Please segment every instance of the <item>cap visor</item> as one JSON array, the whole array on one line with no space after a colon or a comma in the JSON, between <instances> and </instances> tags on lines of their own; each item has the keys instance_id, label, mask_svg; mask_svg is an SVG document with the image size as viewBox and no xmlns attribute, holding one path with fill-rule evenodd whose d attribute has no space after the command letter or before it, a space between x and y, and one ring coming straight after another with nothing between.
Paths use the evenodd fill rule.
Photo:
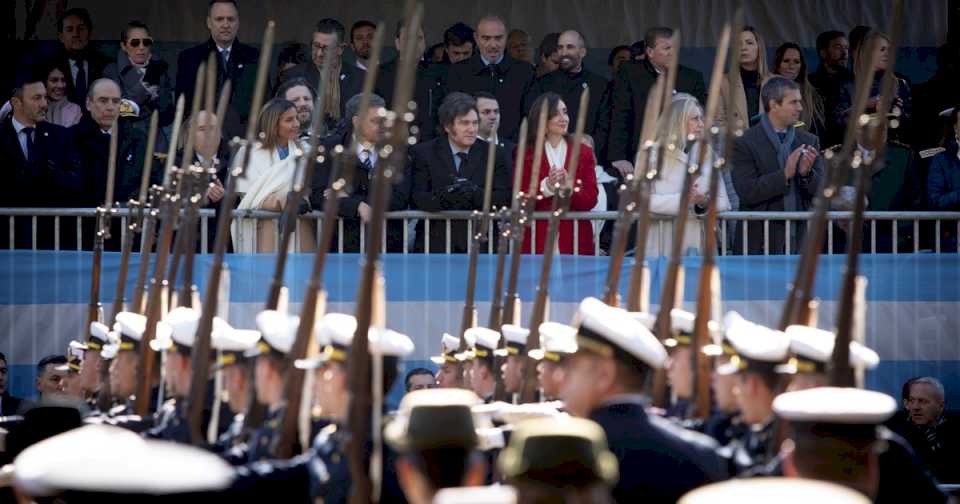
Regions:
<instances>
[{"instance_id":1,"label":"cap visor","mask_svg":"<svg viewBox=\"0 0 960 504\"><path fill-rule=\"evenodd\" d=\"M322 367L325 361L324 361L317 357L312 357L314 358L300 359L295 360L294 365L295 368L304 370L311 369L316 369Z\"/></svg>"},{"instance_id":2,"label":"cap visor","mask_svg":"<svg viewBox=\"0 0 960 504\"><path fill-rule=\"evenodd\" d=\"M527 352L527 355L531 358L535 360L543 360L545 353L544 349L538 348L537 349L533 349Z\"/></svg>"},{"instance_id":3,"label":"cap visor","mask_svg":"<svg viewBox=\"0 0 960 504\"><path fill-rule=\"evenodd\" d=\"M739 371L739 367L736 362L729 362L717 367L715 371L719 375L731 375L735 374Z\"/></svg>"}]
</instances>

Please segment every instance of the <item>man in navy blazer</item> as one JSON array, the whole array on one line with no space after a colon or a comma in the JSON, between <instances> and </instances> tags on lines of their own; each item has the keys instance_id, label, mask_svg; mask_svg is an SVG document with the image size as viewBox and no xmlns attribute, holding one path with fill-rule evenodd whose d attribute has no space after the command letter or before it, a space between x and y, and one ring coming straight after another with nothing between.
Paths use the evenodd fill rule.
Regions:
<instances>
[{"instance_id":1,"label":"man in navy blazer","mask_svg":"<svg viewBox=\"0 0 960 504\"><path fill-rule=\"evenodd\" d=\"M27 78L14 88L11 103L13 111L0 125L0 155L3 160L4 184L0 185L0 199L6 207L72 207L81 191L82 182L79 167L66 129L45 121L47 106L45 84L45 76L37 75ZM15 222L15 248L35 248L49 249L54 247L54 227L52 218L39 218L37 224L37 242L33 243L33 232L30 218L18 218ZM0 219L0 236L4 247L8 246L9 219ZM65 226L61 226L61 248L75 247L75 242L69 243L63 240L74 239L75 235L68 232Z\"/></svg>"},{"instance_id":2,"label":"man in navy blazer","mask_svg":"<svg viewBox=\"0 0 960 504\"><path fill-rule=\"evenodd\" d=\"M463 93L452 93L446 97L439 110L439 119L446 134L410 148L411 173L413 178L412 201L416 209L433 212L451 210L478 210L482 208L488 151L488 142L478 139L478 114L475 99ZM491 206L503 206L510 202L511 180L506 153L499 146L495 152L494 170L491 195ZM450 252L461 253L467 251L467 227L465 221L453 221L451 225ZM433 220L429 231L431 252L444 252L446 248L446 222ZM423 247L423 222L418 225L417 248Z\"/></svg>"},{"instance_id":3,"label":"man in navy blazer","mask_svg":"<svg viewBox=\"0 0 960 504\"><path fill-rule=\"evenodd\" d=\"M201 64L206 63L211 52L217 52L217 81L216 90L218 95L227 81L233 82L230 102L224 119L222 128L224 139L244 135L247 121L257 119L249 117L258 113L249 109L254 89L259 52L256 48L241 43L237 38L240 18L237 3L233 0L210 0L206 24L211 36L205 43L184 50L179 54L176 84L176 96L185 95L185 105L189 108L193 95L197 73Z\"/></svg>"}]
</instances>

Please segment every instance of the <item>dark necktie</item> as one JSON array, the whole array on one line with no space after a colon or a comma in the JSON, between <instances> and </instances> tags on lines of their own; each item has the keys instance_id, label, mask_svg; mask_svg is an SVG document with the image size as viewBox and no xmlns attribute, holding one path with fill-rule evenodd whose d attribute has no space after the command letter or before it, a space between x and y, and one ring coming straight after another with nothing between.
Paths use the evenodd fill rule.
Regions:
<instances>
[{"instance_id":1,"label":"dark necktie","mask_svg":"<svg viewBox=\"0 0 960 504\"><path fill-rule=\"evenodd\" d=\"M463 152L456 152L456 156L459 161L457 165L457 170L458 174L462 174L465 167L467 157L467 153Z\"/></svg>"},{"instance_id":2,"label":"dark necktie","mask_svg":"<svg viewBox=\"0 0 960 504\"><path fill-rule=\"evenodd\" d=\"M21 130L26 134L26 139L27 155L26 157L28 162L33 160L34 156L34 127L26 127Z\"/></svg>"},{"instance_id":3,"label":"dark necktie","mask_svg":"<svg viewBox=\"0 0 960 504\"><path fill-rule=\"evenodd\" d=\"M786 132L777 132L777 134L781 143L782 143L785 141L787 134Z\"/></svg>"},{"instance_id":4,"label":"dark necktie","mask_svg":"<svg viewBox=\"0 0 960 504\"><path fill-rule=\"evenodd\" d=\"M363 149L360 154L361 168L366 171L369 175L373 168L372 159L372 152L368 149Z\"/></svg>"},{"instance_id":5,"label":"dark necktie","mask_svg":"<svg viewBox=\"0 0 960 504\"><path fill-rule=\"evenodd\" d=\"M75 80L75 87L77 95L85 99L87 92L87 78L86 73L84 67L84 60L76 60L77 68L78 68Z\"/></svg>"}]
</instances>

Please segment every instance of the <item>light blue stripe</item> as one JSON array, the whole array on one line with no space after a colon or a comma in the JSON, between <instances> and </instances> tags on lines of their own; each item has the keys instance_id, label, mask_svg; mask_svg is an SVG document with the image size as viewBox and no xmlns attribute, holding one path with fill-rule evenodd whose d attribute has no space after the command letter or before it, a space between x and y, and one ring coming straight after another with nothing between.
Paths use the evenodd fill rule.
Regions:
<instances>
[{"instance_id":1,"label":"light blue stripe","mask_svg":"<svg viewBox=\"0 0 960 504\"><path fill-rule=\"evenodd\" d=\"M88 252L52 252L2 251L0 257L0 304L60 304L87 303L89 290L91 260ZM956 254L862 255L860 270L869 280L867 299L873 301L960 301L960 262ZM383 258L388 301L460 301L464 297L468 255L388 255ZM796 268L797 256L718 257L721 274L723 300L782 300ZM587 296L601 296L609 258L561 256L556 258L550 284L551 298L557 301L575 302ZM273 255L231 255L226 259L231 271L231 299L238 302L262 302L273 271ZM355 254L330 254L324 278L330 301L351 301L355 299L360 268L360 256ZM822 256L817 274L816 297L833 301L839 292L845 258L841 256ZM291 291L291 301L301 301L312 265L312 255L296 254L289 259L285 280ZM519 284L521 298L532 299L539 279L541 257L524 256L521 264ZM490 300L495 268L495 256L480 256L477 278L476 299L481 302ZM119 264L119 253L104 253L100 301L107 304L112 300ZM686 269L685 300L695 300L700 258L689 257L684 260ZM655 258L650 261L652 302L657 304L667 259ZM194 276L202 290L212 256L197 256ZM629 259L624 267L620 293L625 295L630 265ZM127 287L128 297L135 281L131 273ZM131 259L131 272L136 272L138 257Z\"/></svg>"}]
</instances>

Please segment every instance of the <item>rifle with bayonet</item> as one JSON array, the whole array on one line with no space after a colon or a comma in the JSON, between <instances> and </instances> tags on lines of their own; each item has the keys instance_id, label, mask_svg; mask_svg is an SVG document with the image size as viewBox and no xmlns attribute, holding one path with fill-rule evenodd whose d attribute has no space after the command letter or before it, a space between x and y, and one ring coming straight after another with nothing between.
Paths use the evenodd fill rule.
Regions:
<instances>
[{"instance_id":1,"label":"rifle with bayonet","mask_svg":"<svg viewBox=\"0 0 960 504\"><path fill-rule=\"evenodd\" d=\"M499 331L504 322L512 324L518 324L518 314L512 308L509 312L510 318L505 319L501 317L507 312L502 305L503 300L502 293L506 258L511 242L519 249L523 243L516 243L515 236L523 234L523 224L521 220L525 199L522 186L523 163L528 131L528 119L524 118L521 125L514 169L513 196L511 206L502 208L498 213L501 218L501 227L500 240L498 244L496 264L495 281L488 324L489 328ZM507 398L502 375L499 371L501 361L495 357L496 368L494 374L496 381L494 399L498 401L505 401ZM499 345L501 349L505 347L505 339L501 337ZM514 278L512 293L516 294L516 282ZM509 217L509 221L505 221L505 217Z\"/></svg>"},{"instance_id":2,"label":"rifle with bayonet","mask_svg":"<svg viewBox=\"0 0 960 504\"><path fill-rule=\"evenodd\" d=\"M720 173L732 152L733 137L737 134L734 125L728 124L724 146L724 158L715 160L709 175L703 256L699 279L694 325L692 348L694 379L694 416L705 420L710 414L711 358L702 351L710 343L713 318L715 291L720 287L713 282L718 273L715 260L717 245L716 229L718 208ZM701 170L713 139L717 132L714 123L720 99L720 85L731 37L731 28L728 22L723 29L714 62L703 130L700 135L697 169ZM734 34L742 32L742 8L738 8L734 16ZM739 55L740 46L738 34L730 54ZM687 211L681 206L677 219L685 220ZM739 72L739 65L730 65L730 72ZM734 93L730 93L726 106L731 107ZM674 235L674 245L682 240L682 235Z\"/></svg>"},{"instance_id":3,"label":"rifle with bayonet","mask_svg":"<svg viewBox=\"0 0 960 504\"><path fill-rule=\"evenodd\" d=\"M477 269L480 249L487 240L487 231L489 223L492 184L496 155L497 144L489 141L487 154L483 204L481 211L474 211L473 218L476 223L476 229L471 237L465 300L462 314L460 330L461 337L468 329L476 326L477 320L477 312L474 304ZM498 330L497 326L490 329Z\"/></svg>"},{"instance_id":4,"label":"rifle with bayonet","mask_svg":"<svg viewBox=\"0 0 960 504\"><path fill-rule=\"evenodd\" d=\"M553 258L557 248L556 244L559 234L560 218L569 208L573 192L582 144L586 114L579 114L577 119L573 144L570 155L567 159L562 183L556 185L553 189L554 193L550 218L544 243L540 277L530 321L526 349L539 349L539 327L545 320L550 276ZM539 388L535 360L526 355L525 359L524 378L521 390L521 403L535 402L537 389ZM537 175L541 167L535 158L530 171L529 194L534 195L539 181ZM589 88L584 88L580 97L579 110L586 111L589 98ZM540 113L540 126L545 124L547 103L546 99ZM542 140L545 135L544 127L538 130L537 142L543 149ZM536 247L535 238L531 242L531 246Z\"/></svg>"},{"instance_id":5,"label":"rifle with bayonet","mask_svg":"<svg viewBox=\"0 0 960 504\"><path fill-rule=\"evenodd\" d=\"M309 280L300 315L300 323L295 341L286 356L287 375L284 387L286 402L281 419L276 444L272 448L274 456L282 459L292 457L299 438L297 434L297 421L300 410L304 377L304 372L293 365L295 360L304 358L318 318L323 315L321 306L324 302L323 280L326 258L331 246L335 231L340 199L351 186L355 163L352 154L356 152L357 133L349 150L331 159L331 165L340 167L331 171L329 192L324 201L321 235L314 257L313 269ZM365 76L359 112L361 118L366 118L376 78L385 28L380 24L374 34L369 70ZM318 140L315 136L306 167L306 174L314 171L319 154L315 151ZM283 280L275 274L270 296L280 292L276 287ZM322 122L323 113L314 115L314 126L318 127ZM325 62L322 72L329 72L332 68ZM321 94L323 83L327 81L321 76ZM325 155L333 156L332 152Z\"/></svg>"},{"instance_id":6,"label":"rifle with bayonet","mask_svg":"<svg viewBox=\"0 0 960 504\"><path fill-rule=\"evenodd\" d=\"M164 278L167 268L167 262L174 230L179 210L179 198L174 194L167 192L159 203L160 208L159 217L162 222L153 274L149 290L145 312L146 324L140 345L140 367L134 409L136 414L142 417L148 415L151 385L155 362L155 352L150 345L156 333L157 322L162 318L163 292L170 285ZM204 74L202 65L197 74L191 117L195 117L199 109L199 99L203 91L202 87ZM172 182L173 178L166 175L166 182ZM194 136L193 126L189 133L190 137ZM173 160L167 159L168 165Z\"/></svg>"},{"instance_id":7,"label":"rifle with bayonet","mask_svg":"<svg viewBox=\"0 0 960 504\"><path fill-rule=\"evenodd\" d=\"M142 206L140 209L143 221L141 225L143 239L141 245L141 251L137 277L134 286L134 292L131 311L142 314L146 310L143 302L151 253L156 237L156 226L159 206L164 197L164 192L169 188L171 171L173 167L174 159L183 117L185 99L182 94L177 101L168 150L164 162L163 181L161 186L154 186L149 189L149 208Z\"/></svg>"},{"instance_id":8,"label":"rifle with bayonet","mask_svg":"<svg viewBox=\"0 0 960 504\"><path fill-rule=\"evenodd\" d=\"M872 72L863 72L855 76L855 89L852 106L849 113L843 144L838 154L833 156L829 150L825 152L825 158L830 167L814 201L814 210L805 234L802 253L799 259L794 279L789 289L780 318L778 328L784 331L788 325L798 324L810 325L814 303L813 296L819 258L821 254L828 223L827 215L831 202L842 186L847 183L852 165L855 161L857 149L857 136L862 126L860 120L866 108L870 90L874 76Z\"/></svg>"},{"instance_id":9,"label":"rifle with bayonet","mask_svg":"<svg viewBox=\"0 0 960 504\"><path fill-rule=\"evenodd\" d=\"M387 114L388 139L380 163L383 167L375 171L371 196L370 238L368 242L357 296L356 309L357 326L348 359L349 406L348 419L349 440L347 453L352 485L349 503L354 504L367 504L378 499L379 489L369 472L366 455L372 428L380 429L380 425L372 426L371 414L373 405L372 396L371 357L369 353L368 332L373 321L374 295L385 222L385 214L394 179L402 175L407 159L406 150L410 140L409 124L414 119L409 107L415 83L415 72L418 61L415 36L408 35L405 39L395 84L393 110ZM423 5L408 1L404 25L407 34L417 33L422 21Z\"/></svg>"},{"instance_id":10,"label":"rifle with bayonet","mask_svg":"<svg viewBox=\"0 0 960 504\"><path fill-rule=\"evenodd\" d=\"M859 257L862 244L865 206L870 184L875 171L881 169L885 154L889 111L896 95L895 69L896 57L902 33L901 21L903 12L903 0L893 0L893 9L890 32L890 43L887 49L889 60L881 81L880 95L874 120L858 119L864 126L868 142L873 149L859 163L856 156L851 164L854 173L856 191L854 211L849 227L848 249L840 299L838 305L836 339L829 365L830 383L836 387L853 387L856 383L854 370L850 364L849 347L853 339ZM877 38L873 37L865 54L871 59L869 68L875 68ZM872 79L873 72L865 72L867 79Z\"/></svg>"},{"instance_id":11,"label":"rifle with bayonet","mask_svg":"<svg viewBox=\"0 0 960 504\"><path fill-rule=\"evenodd\" d=\"M659 309L655 324L654 333L661 342L672 336L671 311L682 298L682 285L683 279L681 259L684 232L687 221L686 217L690 202L690 196L693 179L692 171L699 171L699 165L686 170L678 208L678 216L675 222L671 252L661 292ZM667 75L667 85L663 91L661 107L663 122L669 121L673 104L673 90L677 68L680 35L678 31L674 36L674 52ZM670 138L665 135L669 128L663 127L660 132L656 173L661 173L667 156L677 149L677 143L685 139ZM652 400L654 406L663 407L666 403L666 370L660 369L654 373ZM646 236L638 237L638 242L642 239L645 245Z\"/></svg>"},{"instance_id":12,"label":"rifle with bayonet","mask_svg":"<svg viewBox=\"0 0 960 504\"><path fill-rule=\"evenodd\" d=\"M247 125L243 154L232 161L224 195L221 201L221 217L217 222L217 229L214 247L214 254L208 275L202 308L191 356L192 373L187 405L187 421L192 444L200 446L205 439L202 419L210 368L211 336L214 318L217 310L221 283L223 275L223 263L228 241L231 216L237 195L236 188L237 180L243 176L249 165L251 157L250 153L257 139L257 122L252 116ZM274 35L274 23L271 19L264 30L250 110L255 113L260 110L265 92ZM231 93L231 81L223 86L217 113L222 114ZM235 152L239 151L240 144L235 143L232 147Z\"/></svg>"}]
</instances>

